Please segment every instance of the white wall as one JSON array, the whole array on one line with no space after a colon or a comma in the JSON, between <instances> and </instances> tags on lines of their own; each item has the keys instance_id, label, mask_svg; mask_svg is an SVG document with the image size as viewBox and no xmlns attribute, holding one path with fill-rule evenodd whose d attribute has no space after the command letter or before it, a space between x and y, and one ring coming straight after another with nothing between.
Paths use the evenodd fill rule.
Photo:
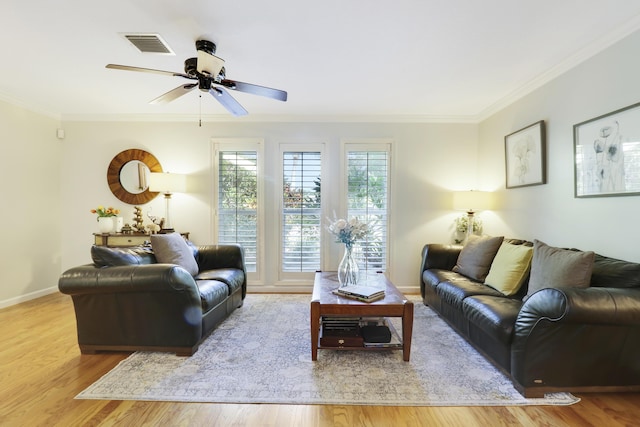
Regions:
<instances>
[{"instance_id":1,"label":"white wall","mask_svg":"<svg viewBox=\"0 0 640 427\"><path fill-rule=\"evenodd\" d=\"M62 171L62 201L65 206L64 236L71 236L62 241L63 269L90 262L89 249L92 242L92 233L97 230L96 219L88 211L98 205L112 205L123 210L126 221L131 220L133 209L115 198L107 186L106 173L109 162L120 151L131 148L145 149L156 156L165 170L193 175L197 190L191 193L174 195L172 207L172 223L178 230L191 232L191 239L198 244L212 243L211 206L212 195L211 138L260 138L265 140L265 153L273 153L281 142L325 142L329 150L336 150L344 138L389 138L394 140L391 227L390 237L392 248L390 270L392 280L401 287L418 287L420 251L424 242L449 241L454 214L450 209L449 190L475 187L476 177L477 126L473 124L281 123L255 123L240 121L234 123L204 123L200 128L196 122L120 122L116 123L94 122L66 122ZM277 280L277 260L272 257L278 246L270 246L271 258L267 260L268 269L264 285L273 285ZM164 205L161 196L144 207L145 213L150 207L155 214L163 216ZM274 197L267 197L267 212L273 211ZM267 230L277 230L278 224L268 223ZM274 232L268 242L278 238ZM271 176L268 180L277 182L277 177Z\"/></svg>"},{"instance_id":2,"label":"white wall","mask_svg":"<svg viewBox=\"0 0 640 427\"><path fill-rule=\"evenodd\" d=\"M211 138L264 138L267 151L282 141L323 142L334 148L344 138L389 138L395 140L393 172L391 232L391 279L402 287L418 287L419 252L424 243L451 241L452 221L458 214L451 210L450 191L473 188L497 191L501 207L497 211L481 213L487 234L546 240L548 244L581 248L632 261L640 261L636 243L640 238L637 215L639 196L578 199L573 198L573 152L572 125L640 101L640 61L636 60L640 45L640 32L618 43L478 124L336 123L254 123L242 120L225 123L205 123L199 128L195 122L65 122L66 138L60 142L55 136L59 121L0 102L0 126L3 130L1 165L3 201L0 217L9 241L0 250L0 307L55 289L59 273L70 267L90 262L89 251L97 221L88 211L100 204L120 207L129 221L134 208L118 201L107 188L106 171L111 158L127 148L144 148L158 157L165 170L194 174L199 188L194 193L174 196L173 212L174 226L190 231L196 244L211 243ZM539 120L546 120L548 147L548 184L511 190L504 189L504 136ZM161 215L165 211L161 197L143 207ZM266 284L276 280L273 265L265 278Z\"/></svg>"},{"instance_id":3,"label":"white wall","mask_svg":"<svg viewBox=\"0 0 640 427\"><path fill-rule=\"evenodd\" d=\"M480 124L479 165L484 186L498 190L502 207L491 219L490 233L530 239L537 238L550 244L596 251L604 255L640 262L640 253L637 243L640 238L639 214L640 196L584 198L574 198L573 125L636 103L640 101L640 62L637 55L640 50L640 33L635 33L511 105ZM547 126L548 172L548 184L524 188L505 190L504 185L504 136L539 120L545 120Z\"/></svg>"},{"instance_id":4,"label":"white wall","mask_svg":"<svg viewBox=\"0 0 640 427\"><path fill-rule=\"evenodd\" d=\"M0 181L2 200L0 211L0 221L2 225L3 243L0 247L0 308L42 295L56 289L61 263L61 243L60 224L63 219L59 182L62 145L55 135L60 121L0 101L0 128L2 132L0 147Z\"/></svg>"}]
</instances>

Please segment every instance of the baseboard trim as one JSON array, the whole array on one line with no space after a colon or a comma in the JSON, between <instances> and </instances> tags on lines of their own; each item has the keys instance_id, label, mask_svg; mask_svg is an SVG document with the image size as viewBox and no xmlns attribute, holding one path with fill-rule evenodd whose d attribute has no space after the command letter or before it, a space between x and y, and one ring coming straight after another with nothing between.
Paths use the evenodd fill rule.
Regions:
<instances>
[{"instance_id":1,"label":"baseboard trim","mask_svg":"<svg viewBox=\"0 0 640 427\"><path fill-rule=\"evenodd\" d=\"M0 309L8 307L24 302L28 301L57 292L59 287L56 286L22 295L12 298L6 300L0 301Z\"/></svg>"}]
</instances>

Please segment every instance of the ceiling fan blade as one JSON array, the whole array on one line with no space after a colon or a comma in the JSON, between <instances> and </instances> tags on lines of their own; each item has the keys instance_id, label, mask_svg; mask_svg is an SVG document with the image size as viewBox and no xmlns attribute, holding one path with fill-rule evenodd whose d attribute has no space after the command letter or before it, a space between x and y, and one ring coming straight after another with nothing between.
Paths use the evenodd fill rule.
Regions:
<instances>
[{"instance_id":1,"label":"ceiling fan blade","mask_svg":"<svg viewBox=\"0 0 640 427\"><path fill-rule=\"evenodd\" d=\"M232 115L237 116L243 116L248 114L247 110L244 109L227 91L222 88L216 87L212 87L208 92L229 111Z\"/></svg>"},{"instance_id":2,"label":"ceiling fan blade","mask_svg":"<svg viewBox=\"0 0 640 427\"><path fill-rule=\"evenodd\" d=\"M197 77L187 75L187 74L175 72L160 70L145 68L129 66L116 64L108 64L105 68L112 69L116 69L120 70L142 72L151 73L164 75L184 77L190 79L197 79Z\"/></svg>"},{"instance_id":3,"label":"ceiling fan blade","mask_svg":"<svg viewBox=\"0 0 640 427\"><path fill-rule=\"evenodd\" d=\"M198 86L197 82L192 84L188 84L182 85L160 96L149 102L151 104L165 104L170 102L189 92Z\"/></svg>"},{"instance_id":4,"label":"ceiling fan blade","mask_svg":"<svg viewBox=\"0 0 640 427\"><path fill-rule=\"evenodd\" d=\"M202 74L213 77L218 76L223 67L225 63L223 59L211 54L204 51L199 50L197 53L197 71Z\"/></svg>"},{"instance_id":5,"label":"ceiling fan blade","mask_svg":"<svg viewBox=\"0 0 640 427\"><path fill-rule=\"evenodd\" d=\"M280 90L248 83L241 82L227 79L224 79L217 83L229 89L252 94L266 97L282 101L287 101L287 92Z\"/></svg>"}]
</instances>

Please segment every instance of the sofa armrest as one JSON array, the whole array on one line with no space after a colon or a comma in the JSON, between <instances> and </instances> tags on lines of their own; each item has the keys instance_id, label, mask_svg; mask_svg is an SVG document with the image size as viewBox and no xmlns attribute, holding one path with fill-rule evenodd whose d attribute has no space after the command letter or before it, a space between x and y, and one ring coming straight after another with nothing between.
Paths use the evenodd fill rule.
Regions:
<instances>
[{"instance_id":1,"label":"sofa armrest","mask_svg":"<svg viewBox=\"0 0 640 427\"><path fill-rule=\"evenodd\" d=\"M64 272L59 279L58 284L60 292L71 295L91 294L133 293L146 292L156 293L161 292L184 292L191 293L195 299L199 301L199 295L195 281L191 275L181 267L171 264L152 264L96 268L93 264L88 264L72 268Z\"/></svg>"},{"instance_id":2,"label":"sofa armrest","mask_svg":"<svg viewBox=\"0 0 640 427\"><path fill-rule=\"evenodd\" d=\"M212 270L220 268L236 268L245 271L244 253L243 249L240 245L232 244L227 244L225 245L214 245L198 246L198 252L196 256L196 260L201 271Z\"/></svg>"},{"instance_id":3,"label":"sofa armrest","mask_svg":"<svg viewBox=\"0 0 640 427\"><path fill-rule=\"evenodd\" d=\"M72 296L76 317L78 343L83 353L101 350L122 350L153 349L189 355L193 352L202 337L203 329L203 317L202 304L197 285L193 277L181 267L171 264L149 264L130 266L118 266L98 268L92 265L86 265L73 268L63 273L58 282L60 291Z\"/></svg>"},{"instance_id":4,"label":"sofa armrest","mask_svg":"<svg viewBox=\"0 0 640 427\"><path fill-rule=\"evenodd\" d=\"M539 387L635 386L640 385L640 372L637 368L637 355L640 350L640 289L591 287L586 289L568 288L546 288L535 293L523 304L516 320L511 353L511 374L515 383L524 388Z\"/></svg>"},{"instance_id":5,"label":"sofa armrest","mask_svg":"<svg viewBox=\"0 0 640 427\"><path fill-rule=\"evenodd\" d=\"M437 269L452 270L456 263L461 250L462 250L462 246L456 245L430 244L426 244L422 250L422 259L420 271L420 277L422 277L422 273L426 270L431 269Z\"/></svg>"},{"instance_id":6,"label":"sofa armrest","mask_svg":"<svg viewBox=\"0 0 640 427\"><path fill-rule=\"evenodd\" d=\"M545 288L531 295L523 305L516 321L515 331L517 335L524 335L542 319L552 322L560 322L626 325L640 325L640 289L592 287L587 289L573 288Z\"/></svg>"}]
</instances>

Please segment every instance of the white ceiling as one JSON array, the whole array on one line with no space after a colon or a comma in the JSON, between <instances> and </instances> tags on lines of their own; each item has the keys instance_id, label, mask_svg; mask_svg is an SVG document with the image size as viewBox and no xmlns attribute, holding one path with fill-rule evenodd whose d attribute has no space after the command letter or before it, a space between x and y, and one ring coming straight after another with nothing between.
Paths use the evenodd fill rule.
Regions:
<instances>
[{"instance_id":1,"label":"white ceiling","mask_svg":"<svg viewBox=\"0 0 640 427\"><path fill-rule=\"evenodd\" d=\"M107 62L182 72L184 59L195 56L194 40L207 38L218 45L217 55L226 60L227 78L287 90L290 99L285 103L249 94L230 92L249 112L249 118L336 118L353 119L380 116L409 120L478 120L627 35L640 28L640 0L327 0L321 1L287 0L104 0L3 0L0 14L0 99L67 120L89 118L170 116L176 118L202 116L237 121L207 94L192 92L167 105L151 105L147 102L185 82L183 78L105 69ZM159 33L167 42L176 56L139 53L121 34L125 33Z\"/></svg>"}]
</instances>

